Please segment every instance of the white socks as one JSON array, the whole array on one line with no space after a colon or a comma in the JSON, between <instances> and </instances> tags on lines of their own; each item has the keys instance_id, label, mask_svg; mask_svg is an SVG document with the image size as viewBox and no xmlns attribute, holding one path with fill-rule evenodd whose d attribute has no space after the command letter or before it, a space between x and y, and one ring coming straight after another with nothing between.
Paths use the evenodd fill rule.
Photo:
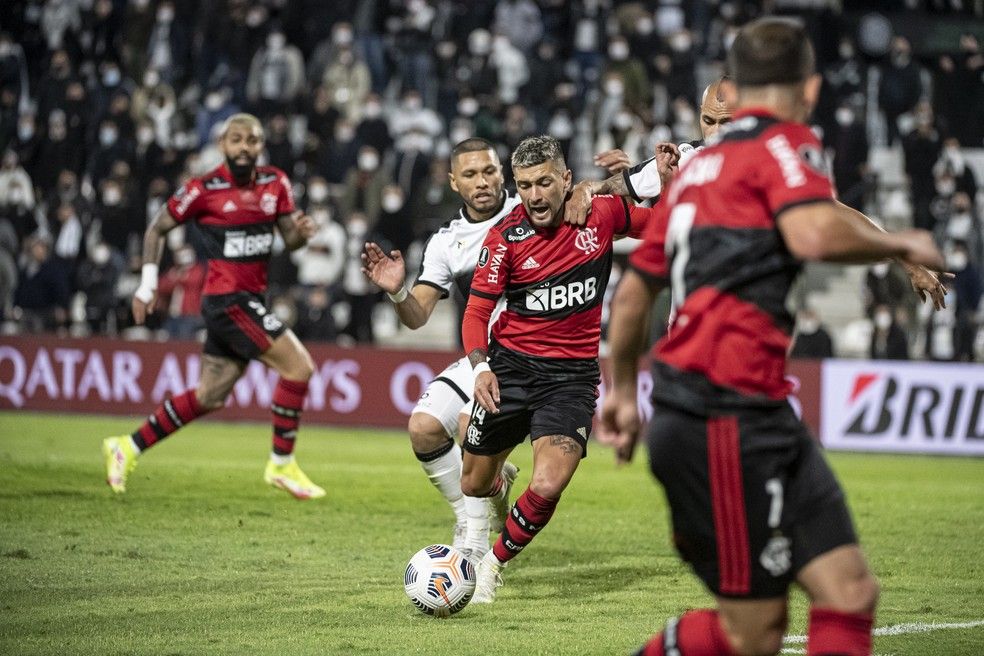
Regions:
<instances>
[{"instance_id":1,"label":"white socks","mask_svg":"<svg viewBox=\"0 0 984 656\"><path fill-rule=\"evenodd\" d=\"M466 505L465 498L462 493L460 484L462 465L462 458L460 446L455 442L451 449L443 455L433 460L427 461L421 461L421 465L431 482L448 502L459 521L466 519Z\"/></svg>"},{"instance_id":2,"label":"white socks","mask_svg":"<svg viewBox=\"0 0 984 656\"><path fill-rule=\"evenodd\" d=\"M282 455L274 453L271 453L270 460L279 466L282 466L290 463L293 459L293 454L288 454Z\"/></svg>"},{"instance_id":3,"label":"white socks","mask_svg":"<svg viewBox=\"0 0 984 656\"><path fill-rule=\"evenodd\" d=\"M490 518L489 520L490 503L488 498L464 496L464 503L468 518L466 544L466 548L472 550L472 553L484 554L489 548Z\"/></svg>"}]
</instances>

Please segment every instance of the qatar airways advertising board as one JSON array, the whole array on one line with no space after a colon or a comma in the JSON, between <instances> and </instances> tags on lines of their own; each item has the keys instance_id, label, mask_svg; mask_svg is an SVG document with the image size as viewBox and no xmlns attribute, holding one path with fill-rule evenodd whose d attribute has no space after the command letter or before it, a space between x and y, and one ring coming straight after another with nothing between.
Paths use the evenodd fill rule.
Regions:
<instances>
[{"instance_id":1,"label":"qatar airways advertising board","mask_svg":"<svg viewBox=\"0 0 984 656\"><path fill-rule=\"evenodd\" d=\"M978 364L829 360L822 364L821 419L821 441L827 448L860 451L900 452L984 456L984 366Z\"/></svg>"}]
</instances>

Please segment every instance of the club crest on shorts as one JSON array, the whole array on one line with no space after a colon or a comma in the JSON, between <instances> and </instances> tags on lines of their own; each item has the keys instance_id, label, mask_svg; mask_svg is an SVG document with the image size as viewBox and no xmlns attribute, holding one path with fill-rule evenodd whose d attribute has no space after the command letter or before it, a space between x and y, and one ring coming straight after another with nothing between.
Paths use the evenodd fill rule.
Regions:
<instances>
[{"instance_id":1,"label":"club crest on shorts","mask_svg":"<svg viewBox=\"0 0 984 656\"><path fill-rule=\"evenodd\" d=\"M759 560L761 565L775 577L781 576L789 571L791 567L791 542L789 538L782 536L776 536L771 538L762 552Z\"/></svg>"}]
</instances>

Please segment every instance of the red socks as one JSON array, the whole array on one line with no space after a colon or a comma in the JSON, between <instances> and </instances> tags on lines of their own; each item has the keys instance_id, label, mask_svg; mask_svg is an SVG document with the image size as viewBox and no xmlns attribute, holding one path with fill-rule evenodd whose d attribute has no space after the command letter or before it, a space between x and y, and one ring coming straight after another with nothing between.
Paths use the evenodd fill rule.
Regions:
<instances>
[{"instance_id":1,"label":"red socks","mask_svg":"<svg viewBox=\"0 0 984 656\"><path fill-rule=\"evenodd\" d=\"M527 488L514 504L506 521L505 527L493 547L494 556L501 562L505 562L516 556L535 536L547 523L555 510L558 500L552 500L541 497Z\"/></svg>"},{"instance_id":2,"label":"red socks","mask_svg":"<svg viewBox=\"0 0 984 656\"><path fill-rule=\"evenodd\" d=\"M679 618L668 621L665 629L637 652L635 656L733 656L734 654L721 627L717 611L706 609L688 611Z\"/></svg>"},{"instance_id":3,"label":"red socks","mask_svg":"<svg viewBox=\"0 0 984 656\"><path fill-rule=\"evenodd\" d=\"M273 453L279 455L289 455L293 452L296 435L305 398L308 388L308 382L289 380L281 378L278 382L273 395L271 408L273 415Z\"/></svg>"},{"instance_id":4,"label":"red socks","mask_svg":"<svg viewBox=\"0 0 984 656\"><path fill-rule=\"evenodd\" d=\"M166 399L131 436L134 442L141 451L145 450L176 431L183 426L196 418L205 414L210 411L201 405L196 397L194 389L190 389L177 396Z\"/></svg>"},{"instance_id":5,"label":"red socks","mask_svg":"<svg viewBox=\"0 0 984 656\"><path fill-rule=\"evenodd\" d=\"M872 652L872 638L873 616L869 614L853 614L827 609L812 607L809 616L807 651L808 656L869 656Z\"/></svg>"}]
</instances>

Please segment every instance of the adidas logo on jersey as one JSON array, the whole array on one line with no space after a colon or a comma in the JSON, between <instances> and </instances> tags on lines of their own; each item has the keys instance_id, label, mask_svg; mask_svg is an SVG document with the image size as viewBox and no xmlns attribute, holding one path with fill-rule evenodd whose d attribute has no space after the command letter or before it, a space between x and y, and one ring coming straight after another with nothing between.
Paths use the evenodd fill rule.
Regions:
<instances>
[{"instance_id":1,"label":"adidas logo on jersey","mask_svg":"<svg viewBox=\"0 0 984 656\"><path fill-rule=\"evenodd\" d=\"M532 257L528 257L521 267L521 269L526 270L538 268L540 267L539 263L535 261L536 260Z\"/></svg>"},{"instance_id":2,"label":"adidas logo on jersey","mask_svg":"<svg viewBox=\"0 0 984 656\"><path fill-rule=\"evenodd\" d=\"M238 209L235 203L231 200L227 200L222 207L222 211L227 213L235 211Z\"/></svg>"},{"instance_id":3,"label":"adidas logo on jersey","mask_svg":"<svg viewBox=\"0 0 984 656\"><path fill-rule=\"evenodd\" d=\"M576 432L582 437L587 440L587 432L585 427L579 427Z\"/></svg>"}]
</instances>

